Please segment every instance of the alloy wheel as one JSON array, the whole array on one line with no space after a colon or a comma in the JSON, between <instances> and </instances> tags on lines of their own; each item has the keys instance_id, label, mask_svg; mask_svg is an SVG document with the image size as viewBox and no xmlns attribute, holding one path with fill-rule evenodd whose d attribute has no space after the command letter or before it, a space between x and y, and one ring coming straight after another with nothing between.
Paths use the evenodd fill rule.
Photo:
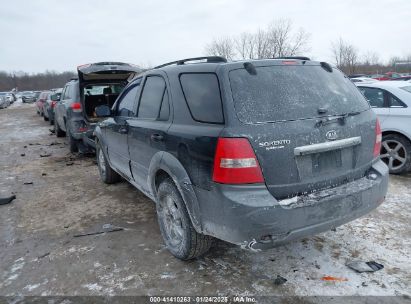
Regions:
<instances>
[{"instance_id":1,"label":"alloy wheel","mask_svg":"<svg viewBox=\"0 0 411 304\"><path fill-rule=\"evenodd\" d=\"M381 160L385 162L389 168L390 171L394 170L398 170L406 164L406 150L402 143L396 140L390 139L382 142L381 154L380 156Z\"/></svg>"},{"instance_id":2,"label":"alloy wheel","mask_svg":"<svg viewBox=\"0 0 411 304\"><path fill-rule=\"evenodd\" d=\"M182 221L182 216L181 212L171 196L166 196L160 200L160 213L163 220L164 228L170 242L173 247L177 246L183 241L184 235L184 231Z\"/></svg>"}]
</instances>

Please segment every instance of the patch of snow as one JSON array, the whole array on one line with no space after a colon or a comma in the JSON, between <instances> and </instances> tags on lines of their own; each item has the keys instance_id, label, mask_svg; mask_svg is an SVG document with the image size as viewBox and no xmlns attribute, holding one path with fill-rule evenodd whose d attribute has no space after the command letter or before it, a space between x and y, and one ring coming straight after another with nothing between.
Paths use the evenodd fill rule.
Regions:
<instances>
[{"instance_id":1,"label":"patch of snow","mask_svg":"<svg viewBox=\"0 0 411 304\"><path fill-rule=\"evenodd\" d=\"M91 291L94 292L98 292L102 290L103 288L103 287L96 283L92 283L94 284L85 284L81 286L85 288L86 288Z\"/></svg>"}]
</instances>

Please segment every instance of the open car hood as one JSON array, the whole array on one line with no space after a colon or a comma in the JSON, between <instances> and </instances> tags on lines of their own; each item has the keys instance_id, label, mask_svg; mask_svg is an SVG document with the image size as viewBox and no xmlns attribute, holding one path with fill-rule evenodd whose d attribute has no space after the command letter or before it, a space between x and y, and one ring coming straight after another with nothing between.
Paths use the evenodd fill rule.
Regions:
<instances>
[{"instance_id":1,"label":"open car hood","mask_svg":"<svg viewBox=\"0 0 411 304\"><path fill-rule=\"evenodd\" d=\"M100 62L90 64L82 65L77 68L80 83L88 82L109 81L126 81L136 75L142 72L142 69L134 65L126 63L116 62Z\"/></svg>"}]
</instances>

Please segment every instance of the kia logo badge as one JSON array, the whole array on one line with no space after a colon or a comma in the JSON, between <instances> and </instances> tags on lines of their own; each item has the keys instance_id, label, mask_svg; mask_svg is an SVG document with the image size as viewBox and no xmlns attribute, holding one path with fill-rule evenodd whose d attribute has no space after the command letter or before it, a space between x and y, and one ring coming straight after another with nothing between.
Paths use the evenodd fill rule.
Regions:
<instances>
[{"instance_id":1,"label":"kia logo badge","mask_svg":"<svg viewBox=\"0 0 411 304\"><path fill-rule=\"evenodd\" d=\"M331 130L326 133L326 138L329 140L334 140L338 138L338 136L336 130Z\"/></svg>"}]
</instances>

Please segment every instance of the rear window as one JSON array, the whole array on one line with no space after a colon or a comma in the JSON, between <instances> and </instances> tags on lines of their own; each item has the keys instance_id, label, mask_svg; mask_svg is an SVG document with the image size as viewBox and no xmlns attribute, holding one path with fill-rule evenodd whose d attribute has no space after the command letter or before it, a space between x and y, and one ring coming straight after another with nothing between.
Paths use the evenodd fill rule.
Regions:
<instances>
[{"instance_id":1,"label":"rear window","mask_svg":"<svg viewBox=\"0 0 411 304\"><path fill-rule=\"evenodd\" d=\"M186 101L193 119L200 122L215 123L224 123L221 98L219 85L217 76L213 73L185 73L180 75L180 81Z\"/></svg>"},{"instance_id":2,"label":"rear window","mask_svg":"<svg viewBox=\"0 0 411 304\"><path fill-rule=\"evenodd\" d=\"M244 69L233 70L229 74L232 93L238 118L245 123L256 123L294 120L363 111L369 109L369 105L365 99L353 83L340 72L334 69L332 73L328 72L320 66L309 65L305 66L299 65L289 66L276 66L256 67L256 74L252 75ZM328 111L324 115L318 113L318 108L324 108Z\"/></svg>"}]
</instances>

